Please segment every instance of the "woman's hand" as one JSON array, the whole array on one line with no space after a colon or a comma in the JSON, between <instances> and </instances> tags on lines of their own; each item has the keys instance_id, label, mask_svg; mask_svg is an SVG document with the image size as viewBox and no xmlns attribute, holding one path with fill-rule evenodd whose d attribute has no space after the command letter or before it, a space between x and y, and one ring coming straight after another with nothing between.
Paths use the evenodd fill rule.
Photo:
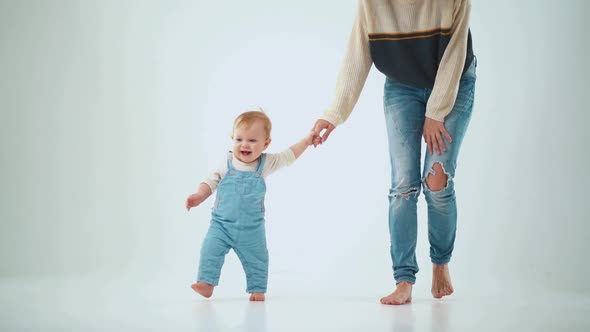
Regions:
<instances>
[{"instance_id":1,"label":"woman's hand","mask_svg":"<svg viewBox=\"0 0 590 332\"><path fill-rule=\"evenodd\" d=\"M321 139L319 140L314 139L313 142L314 147L317 147L318 143L315 142L319 142L319 144L323 144L328 138L329 134L336 128L333 124L328 121L322 119L318 119L315 124L312 130L313 134L314 132L314 137L317 137ZM325 131L322 136L320 136L321 132L325 129Z\"/></svg>"},{"instance_id":2,"label":"woman's hand","mask_svg":"<svg viewBox=\"0 0 590 332\"><path fill-rule=\"evenodd\" d=\"M447 139L448 143L452 143L452 138L446 129L443 122L437 121L433 119L426 117L423 130L423 136L425 141L427 145L428 150L432 156L434 150L437 154L441 155L441 149L444 153L446 150L446 146L443 137Z\"/></svg>"}]
</instances>

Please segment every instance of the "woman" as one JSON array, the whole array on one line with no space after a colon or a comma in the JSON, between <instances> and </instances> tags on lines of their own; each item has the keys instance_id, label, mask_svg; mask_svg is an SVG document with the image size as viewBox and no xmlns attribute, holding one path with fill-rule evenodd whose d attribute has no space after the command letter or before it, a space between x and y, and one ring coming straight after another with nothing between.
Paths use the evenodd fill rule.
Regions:
<instances>
[{"instance_id":1,"label":"woman","mask_svg":"<svg viewBox=\"0 0 590 332\"><path fill-rule=\"evenodd\" d=\"M382 304L403 304L411 302L412 290L418 270L415 254L417 231L417 199L422 188L428 205L428 223L431 260L433 264L432 294L436 299L452 294L453 290L448 267L455 241L457 211L453 180L459 149L470 119L474 97L476 60L473 53L469 26L470 0L359 0L356 17L345 57L338 76L334 101L315 124L313 130L323 144L334 129L348 118L358 99L372 64L386 76L384 92L384 108L387 127L392 175L389 196L389 225L394 276L396 283L395 291L381 299ZM428 149L421 176L421 140L422 136Z\"/></svg>"}]
</instances>

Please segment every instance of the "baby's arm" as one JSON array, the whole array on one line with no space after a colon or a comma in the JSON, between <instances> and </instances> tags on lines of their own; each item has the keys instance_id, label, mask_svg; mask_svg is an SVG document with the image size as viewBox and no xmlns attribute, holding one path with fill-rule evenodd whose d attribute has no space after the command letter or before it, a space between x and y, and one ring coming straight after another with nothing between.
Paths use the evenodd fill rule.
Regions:
<instances>
[{"instance_id":1,"label":"baby's arm","mask_svg":"<svg viewBox=\"0 0 590 332\"><path fill-rule=\"evenodd\" d=\"M294 154L296 159L305 151L308 146L315 144L319 144L320 137L319 136L315 136L314 132L310 132L301 140L295 144L290 147L290 148Z\"/></svg>"},{"instance_id":2,"label":"baby's arm","mask_svg":"<svg viewBox=\"0 0 590 332\"><path fill-rule=\"evenodd\" d=\"M186 207L188 211L190 208L195 207L199 205L209 197L216 189L219 183L224 176L227 172L227 159L224 159L219 165L219 167L213 172L200 184L197 192L189 196L186 201Z\"/></svg>"},{"instance_id":3,"label":"baby's arm","mask_svg":"<svg viewBox=\"0 0 590 332\"><path fill-rule=\"evenodd\" d=\"M205 183L200 183L198 191L196 193L192 194L187 198L186 202L186 206L187 210L190 210L190 208L195 207L199 205L209 197L212 193L212 191L209 185Z\"/></svg>"}]
</instances>

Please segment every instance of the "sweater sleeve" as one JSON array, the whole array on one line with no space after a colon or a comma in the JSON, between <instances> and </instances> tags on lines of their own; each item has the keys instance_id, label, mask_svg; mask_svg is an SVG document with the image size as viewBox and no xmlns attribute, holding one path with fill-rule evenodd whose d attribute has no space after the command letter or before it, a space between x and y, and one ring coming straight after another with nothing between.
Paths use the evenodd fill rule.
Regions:
<instances>
[{"instance_id":1,"label":"sweater sleeve","mask_svg":"<svg viewBox=\"0 0 590 332\"><path fill-rule=\"evenodd\" d=\"M452 111L458 91L459 83L465 63L467 48L467 43L469 27L469 21L471 5L470 0L455 0L455 6L453 16L453 23L451 31L452 35L443 55L437 72L433 89L430 97L427 103L426 116L432 119L443 122L446 116Z\"/></svg>"},{"instance_id":2,"label":"sweater sleeve","mask_svg":"<svg viewBox=\"0 0 590 332\"><path fill-rule=\"evenodd\" d=\"M363 0L358 0L357 12L352 31L349 38L348 45L337 79L335 95L331 105L320 118L328 121L336 126L342 123L348 118L357 102L366 80L372 64L372 60L369 47L366 11L365 5Z\"/></svg>"}]
</instances>

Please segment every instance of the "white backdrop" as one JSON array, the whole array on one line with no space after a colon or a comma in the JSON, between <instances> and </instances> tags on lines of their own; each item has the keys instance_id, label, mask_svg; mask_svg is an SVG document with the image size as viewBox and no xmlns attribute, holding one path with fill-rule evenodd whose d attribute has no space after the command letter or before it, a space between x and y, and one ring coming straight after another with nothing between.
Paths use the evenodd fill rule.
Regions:
<instances>
[{"instance_id":1,"label":"white backdrop","mask_svg":"<svg viewBox=\"0 0 590 332\"><path fill-rule=\"evenodd\" d=\"M183 208L185 198L218 163L231 143L229 137L234 117L250 106L261 105L273 119L273 140L268 152L279 152L300 139L329 104L355 11L355 0L296 1L152 1L0 0L0 189L0 276L6 279L85 277L170 287L186 293L195 276L200 245L208 225L213 198L188 214ZM490 1L474 0L471 25L479 67L474 114L461 152L456 180L459 209L458 235L451 270L456 288L471 286L498 287L502 282L539 287L555 287L574 292L590 292L586 279L590 208L585 200L590 186L588 147L590 141L587 96L590 52L585 19L590 7L586 1ZM336 129L325 146L309 150L292 166L268 178L267 207L267 232L271 260L269 292L282 293L329 290L382 295L393 288L387 224L387 197L390 173L382 105L383 76L373 67L356 109L346 123ZM430 277L424 196L420 196L418 258L421 269L416 287L429 288ZM222 274L220 294L243 294L246 282L237 258L230 252Z\"/></svg>"}]
</instances>

